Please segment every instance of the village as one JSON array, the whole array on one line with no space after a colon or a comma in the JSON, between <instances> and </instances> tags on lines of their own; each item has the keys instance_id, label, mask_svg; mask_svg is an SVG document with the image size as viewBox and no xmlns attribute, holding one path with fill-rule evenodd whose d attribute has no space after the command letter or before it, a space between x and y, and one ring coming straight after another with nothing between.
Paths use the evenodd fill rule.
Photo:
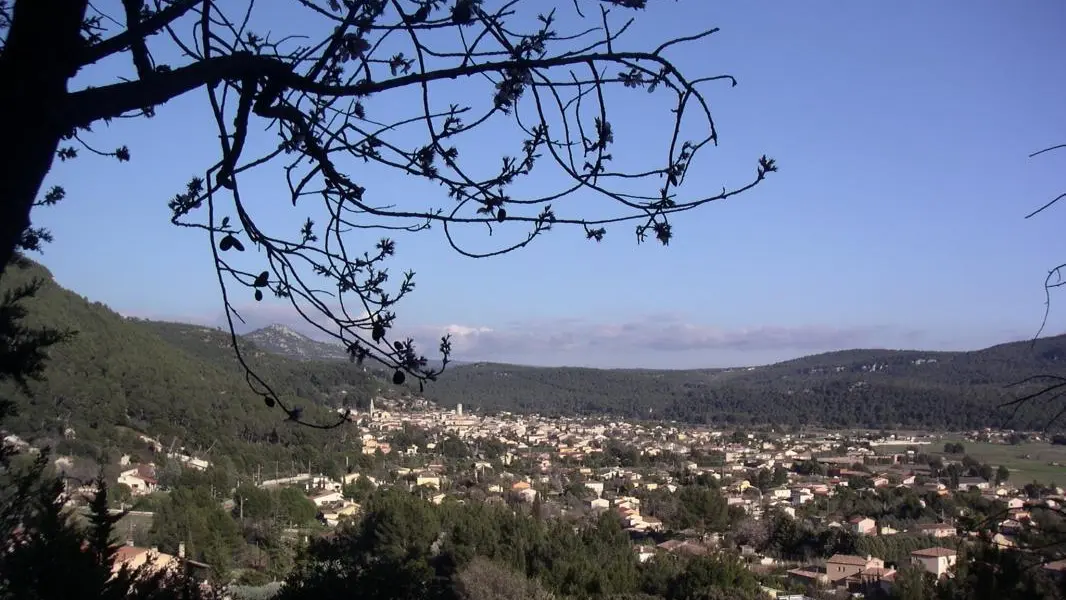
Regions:
<instances>
[{"instance_id":1,"label":"village","mask_svg":"<svg viewBox=\"0 0 1066 600\"><path fill-rule=\"evenodd\" d=\"M465 414L462 406L446 410L422 401L399 403L381 399L349 417L362 433L359 456L346 458L345 473L326 473L310 468L277 477L254 476L254 484L263 489L296 488L314 503L322 529L328 530L360 515L360 490L397 486L436 504L448 502L498 502L548 518L580 518L612 511L620 518L640 562L662 554L702 555L727 550L738 551L752 570L779 573L798 586L860 590L876 586L889 590L900 567L911 564L938 578L950 576L969 539L984 535L1002 547L1024 546L1027 533L1039 527L1038 513L1060 507L1064 501L1062 488L1012 482L1005 468L978 464L964 455L942 455L932 434L743 432L668 423L633 423L604 418L571 418L508 414ZM891 556L834 553L828 556L802 556L769 549L763 532L782 519L803 523L809 530L903 543ZM693 486L715 490L723 502L727 521L681 519L670 498ZM126 465L115 483L127 487L134 498L160 491L154 464ZM865 497L921 498L913 515L878 517L857 511ZM191 469L208 470L211 462L173 451L167 458ZM149 548L123 548L122 559L148 561ZM1000 512L974 526L974 506L995 507ZM954 511L932 510L927 499L943 499ZM1043 565L1057 574L1066 574L1066 559ZM240 512L239 499L224 502L226 510ZM987 438L1007 434L987 431L968 434ZM803 597L768 588L781 599Z\"/></svg>"}]
</instances>

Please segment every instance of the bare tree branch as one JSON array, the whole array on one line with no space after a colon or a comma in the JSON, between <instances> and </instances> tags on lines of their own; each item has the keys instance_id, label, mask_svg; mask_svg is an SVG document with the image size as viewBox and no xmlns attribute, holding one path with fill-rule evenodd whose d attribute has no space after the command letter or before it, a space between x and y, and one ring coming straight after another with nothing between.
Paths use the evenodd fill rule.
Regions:
<instances>
[{"instance_id":1,"label":"bare tree branch","mask_svg":"<svg viewBox=\"0 0 1066 600\"><path fill-rule=\"evenodd\" d=\"M703 150L718 145L718 132L702 87L736 80L730 75L685 76L667 55L708 42L716 28L646 44L651 50L625 47L632 17L614 24L612 10L645 9L645 0L574 0L557 6L538 0L298 0L268 5L249 0L240 8L210 0L155 0L149 8L134 0L123 0L124 22L81 12L83 43L63 59L74 71L128 51L137 75L132 81L116 77L106 85L55 94L52 137L40 141L66 161L77 156L77 147L61 145L71 139L96 154L129 160L129 149L98 150L85 140L93 123L121 117L149 116L171 99L205 88L219 137L218 155L169 202L174 224L208 233L232 340L252 390L299 422L301 416L247 365L237 343L235 291L243 287L259 302L269 293L286 302L312 326L346 346L353 361L373 360L392 370L397 384L412 376L420 383L437 378L452 353L447 335L440 340L441 364L432 367L410 338L394 335L397 304L414 290L414 272L395 277L386 266L398 243L386 235L419 233L441 224L446 242L462 256L484 258L512 252L563 226L577 227L588 240L602 241L611 225L631 222L639 243L650 236L665 245L674 237L672 215L748 192L778 168L772 158L760 157L740 185L683 193L690 169ZM285 176L288 203L307 213L298 231L270 232L240 190L250 171L270 164ZM441 188L440 203L396 199L376 178L392 172ZM641 113L641 122L664 116L658 139L626 133L633 119L615 104L628 101L666 102ZM302 30L262 36L251 29L266 10L301 14ZM36 196L51 165L38 156L33 163L5 165L4 176L16 177L22 169L39 178L24 185ZM176 50L182 64L156 65L146 40L155 35ZM465 156L491 136L498 163ZM596 4L599 14L569 32L559 31L561 23L587 19L581 4ZM470 229L486 231L494 245L471 247L466 236ZM501 127L509 124L516 145L508 151ZM6 198L1 206L17 216L19 207ZM0 71L5 82L22 72ZM371 247L360 252L350 246L354 241ZM27 210L39 200L20 198Z\"/></svg>"},{"instance_id":2,"label":"bare tree branch","mask_svg":"<svg viewBox=\"0 0 1066 600\"><path fill-rule=\"evenodd\" d=\"M1066 378L1050 374L1032 378L1028 378L1010 385L1013 386L1025 386L1038 380L1051 381L1013 400L1001 404L999 408L1012 408L1010 415L1011 420L1023 406L1041 400L1048 404L1066 396ZM1043 288L1045 298L1044 309L1039 329L1031 341L1030 348L1034 347L1045 331L1050 315L1052 290L1066 285L1063 276L1066 262L1051 269L1045 278ZM1026 215L1026 219L1041 213L1066 197L1066 192L1057 196L1039 208ZM1066 405L1046 422L1045 431L1051 429L1066 413ZM1048 147L1028 155L1032 158L1055 150L1066 149L1066 143Z\"/></svg>"}]
</instances>

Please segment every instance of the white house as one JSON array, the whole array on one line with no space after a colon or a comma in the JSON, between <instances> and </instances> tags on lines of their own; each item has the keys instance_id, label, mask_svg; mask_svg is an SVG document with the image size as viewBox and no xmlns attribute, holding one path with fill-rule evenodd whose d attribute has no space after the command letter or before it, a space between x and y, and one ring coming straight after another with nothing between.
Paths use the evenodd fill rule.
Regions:
<instances>
[{"instance_id":1,"label":"white house","mask_svg":"<svg viewBox=\"0 0 1066 600\"><path fill-rule=\"evenodd\" d=\"M342 503L344 499L342 492L334 490L326 490L312 496L311 499L318 508L328 504Z\"/></svg>"},{"instance_id":2,"label":"white house","mask_svg":"<svg viewBox=\"0 0 1066 600\"><path fill-rule=\"evenodd\" d=\"M417 476L416 481L416 486L426 486L435 489L440 489L441 482L439 476L431 473L422 473Z\"/></svg>"},{"instance_id":3,"label":"white house","mask_svg":"<svg viewBox=\"0 0 1066 600\"><path fill-rule=\"evenodd\" d=\"M920 567L939 578L948 573L949 569L955 565L957 561L957 552L951 549L939 547L924 549L911 552L911 563Z\"/></svg>"},{"instance_id":4,"label":"white house","mask_svg":"<svg viewBox=\"0 0 1066 600\"><path fill-rule=\"evenodd\" d=\"M602 495L604 488L604 482L585 482L583 486L592 491L599 497Z\"/></svg>"},{"instance_id":5,"label":"white house","mask_svg":"<svg viewBox=\"0 0 1066 600\"><path fill-rule=\"evenodd\" d=\"M129 487L132 495L146 495L151 493L157 489L158 482L154 475L154 470L151 465L143 465L121 472L117 480L118 484L123 484Z\"/></svg>"},{"instance_id":6,"label":"white house","mask_svg":"<svg viewBox=\"0 0 1066 600\"><path fill-rule=\"evenodd\" d=\"M590 508L594 510L606 510L610 508L610 503L607 499L598 498L590 501Z\"/></svg>"}]
</instances>

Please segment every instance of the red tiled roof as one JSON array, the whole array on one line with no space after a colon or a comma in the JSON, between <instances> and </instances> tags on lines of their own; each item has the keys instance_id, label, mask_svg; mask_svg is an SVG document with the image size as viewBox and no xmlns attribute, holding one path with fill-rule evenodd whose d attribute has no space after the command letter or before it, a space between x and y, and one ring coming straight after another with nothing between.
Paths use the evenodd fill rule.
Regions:
<instances>
[{"instance_id":1,"label":"red tiled roof","mask_svg":"<svg viewBox=\"0 0 1066 600\"><path fill-rule=\"evenodd\" d=\"M118 548L115 555L115 564L127 562L144 553L148 552L148 549L139 547L124 545Z\"/></svg>"}]
</instances>

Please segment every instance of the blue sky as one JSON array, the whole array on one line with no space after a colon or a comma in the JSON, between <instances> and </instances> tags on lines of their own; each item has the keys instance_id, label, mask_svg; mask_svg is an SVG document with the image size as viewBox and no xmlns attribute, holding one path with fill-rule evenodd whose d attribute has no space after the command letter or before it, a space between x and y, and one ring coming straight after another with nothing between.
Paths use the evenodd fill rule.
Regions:
<instances>
[{"instance_id":1,"label":"blue sky","mask_svg":"<svg viewBox=\"0 0 1066 600\"><path fill-rule=\"evenodd\" d=\"M1043 276L1066 255L1066 241L1053 229L1066 205L1026 221L1024 215L1066 189L1066 152L1028 159L1028 153L1066 140L1066 72L1060 61L1066 54L1066 3L1050 0L1013 3L995 1L742 3L684 0L651 2L625 39L629 48L651 48L669 37L720 26L720 32L670 56L690 76L730 73L740 85L706 87L720 132L720 147L707 150L686 188L695 193L743 183L763 152L777 160L781 170L752 192L676 217L671 246L636 245L631 226L614 227L602 244L587 243L579 230L558 229L517 254L489 260L467 260L448 249L440 229L401 238L392 270L415 269L419 288L399 309L399 328L431 343L444 331L453 331L458 359L600 366L692 367L755 364L844 347L975 348L1034 335L1043 311ZM166 203L191 175L202 172L218 156L202 90L168 103L154 120L100 125L91 143L107 148L128 144L134 161L124 164L88 156L57 166L48 182L65 185L69 196L60 207L38 209L33 218L57 236L41 258L61 284L126 314L214 324L220 322L221 304L205 237L170 225ZM265 224L294 235L306 214L290 205L274 170L243 181L245 197ZM635 158L661 136L637 93L612 96L619 159ZM367 191L385 201L449 205L436 188L376 174ZM504 123L467 142L462 157L495 165L511 148L493 145L514 130ZM256 304L237 301L252 324L297 323L280 305ZM366 101L371 116L385 114L410 101L399 96ZM1066 306L1052 305L1051 333L1066 329ZM91 84L128 67L112 64L82 79ZM559 4L562 24L574 14L569 1ZM290 20L275 13L263 22L279 28Z\"/></svg>"}]
</instances>

